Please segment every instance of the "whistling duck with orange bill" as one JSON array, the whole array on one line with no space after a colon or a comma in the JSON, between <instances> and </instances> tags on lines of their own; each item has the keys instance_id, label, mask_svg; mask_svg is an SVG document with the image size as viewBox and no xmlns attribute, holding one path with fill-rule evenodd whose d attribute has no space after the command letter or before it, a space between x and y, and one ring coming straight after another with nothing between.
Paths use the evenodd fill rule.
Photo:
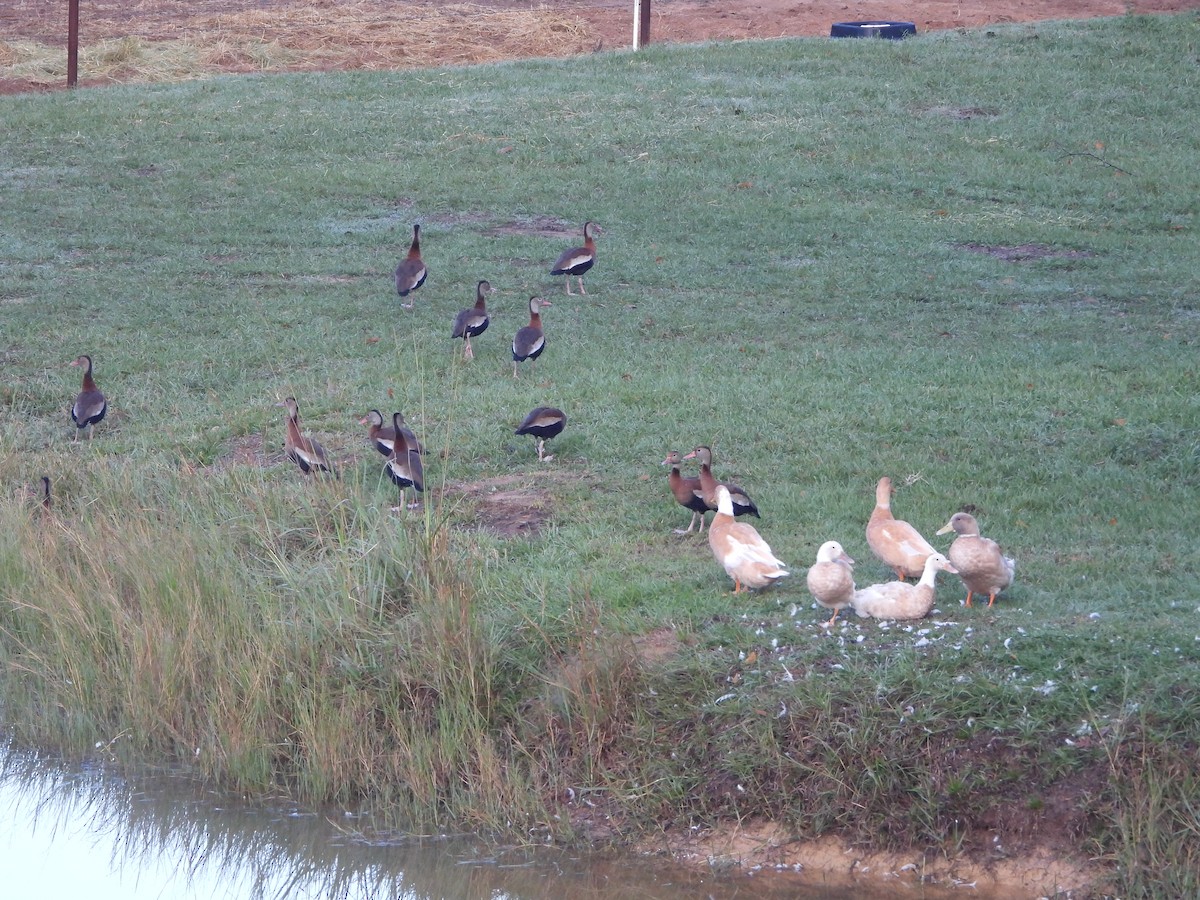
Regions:
<instances>
[{"instance_id":1,"label":"whistling duck with orange bill","mask_svg":"<svg viewBox=\"0 0 1200 900\"><path fill-rule=\"evenodd\" d=\"M898 579L922 577L927 557L936 550L909 522L894 519L890 505L893 490L891 478L885 476L879 479L876 490L876 504L866 528L866 539L871 550L877 557L894 570Z\"/></svg>"},{"instance_id":2,"label":"whistling duck with orange bill","mask_svg":"<svg viewBox=\"0 0 1200 900\"><path fill-rule=\"evenodd\" d=\"M385 426L383 416L378 409L372 409L366 416L359 420L359 424L368 425L368 438L379 453L387 458L392 455L396 432L394 426ZM409 448L423 455L425 449L412 431L405 425L403 416L397 412L400 417L400 422Z\"/></svg>"},{"instance_id":3,"label":"whistling duck with orange bill","mask_svg":"<svg viewBox=\"0 0 1200 900\"><path fill-rule=\"evenodd\" d=\"M700 479L696 477L684 477L680 471L680 466L684 458L679 451L671 450L661 465L670 465L671 469L668 478L668 483L673 496L680 505L693 513L687 529L674 529L675 534L684 534L691 533L699 518L699 526L697 533L703 533L705 525L705 515L710 509L704 498Z\"/></svg>"},{"instance_id":4,"label":"whistling duck with orange bill","mask_svg":"<svg viewBox=\"0 0 1200 900\"><path fill-rule=\"evenodd\" d=\"M947 524L936 532L939 536L954 530L956 537L949 549L948 557L956 569L967 591L965 606L971 607L973 594L988 595L988 608L993 606L996 596L1013 583L1015 572L1015 560L1004 555L996 541L980 536L978 523L975 517L965 512L958 512L953 515Z\"/></svg>"},{"instance_id":5,"label":"whistling duck with orange bill","mask_svg":"<svg viewBox=\"0 0 1200 900\"><path fill-rule=\"evenodd\" d=\"M452 339L462 338L464 342L464 359L473 359L473 351L471 345L471 338L481 335L489 327L490 319L486 309L486 295L492 291L490 283L485 280L480 280L477 285L475 306L460 311L455 320L452 332Z\"/></svg>"},{"instance_id":6,"label":"whistling duck with orange bill","mask_svg":"<svg viewBox=\"0 0 1200 900\"><path fill-rule=\"evenodd\" d=\"M935 603L936 577L941 570L955 574L956 570L947 558L935 551L927 556L923 564L921 579L914 585L902 580L873 585L855 591L852 604L859 617L873 617L883 619L914 619L926 617Z\"/></svg>"},{"instance_id":7,"label":"whistling duck with orange bill","mask_svg":"<svg viewBox=\"0 0 1200 900\"><path fill-rule=\"evenodd\" d=\"M566 294L573 295L571 288L571 277L576 276L581 295L586 293L582 276L593 267L596 257L596 245L590 232L594 225L589 221L584 224L583 230L584 242L582 246L574 247L564 251L558 258L550 271L551 275L566 275Z\"/></svg>"},{"instance_id":8,"label":"whistling duck with orange bill","mask_svg":"<svg viewBox=\"0 0 1200 900\"><path fill-rule=\"evenodd\" d=\"M529 324L519 329L512 341L513 375L517 377L519 363L527 359L531 362L539 357L545 348L545 338L541 322L540 311L543 307L549 307L553 304L541 298L531 297L529 303L530 320Z\"/></svg>"},{"instance_id":9,"label":"whistling duck with orange bill","mask_svg":"<svg viewBox=\"0 0 1200 900\"><path fill-rule=\"evenodd\" d=\"M709 527L709 543L714 556L734 582L734 594L740 594L744 588L755 589L766 587L789 574L784 563L775 557L770 547L753 526L735 520L728 487L719 484L716 489L717 511Z\"/></svg>"},{"instance_id":10,"label":"whistling duck with orange bill","mask_svg":"<svg viewBox=\"0 0 1200 900\"><path fill-rule=\"evenodd\" d=\"M92 438L95 425L104 419L107 412L107 400L96 384L93 375L93 361L89 355L81 355L68 365L83 368L82 386L72 406L70 415L77 428L74 438L78 440L79 431L88 427L88 439Z\"/></svg>"},{"instance_id":11,"label":"whistling duck with orange bill","mask_svg":"<svg viewBox=\"0 0 1200 900\"><path fill-rule=\"evenodd\" d=\"M407 254L397 267L395 271L395 286L400 297L407 297L423 285L427 277L427 269L420 255L420 244L419 240L420 224L413 224L413 237ZM401 305L406 309L412 309L415 300Z\"/></svg>"},{"instance_id":12,"label":"whistling duck with orange bill","mask_svg":"<svg viewBox=\"0 0 1200 900\"><path fill-rule=\"evenodd\" d=\"M808 589L818 604L827 609L834 611L826 625L833 625L840 610L852 605L855 591L855 587L852 568L854 560L848 556L841 544L836 541L826 541L818 550L816 563L808 570L806 579Z\"/></svg>"},{"instance_id":13,"label":"whistling duck with orange bill","mask_svg":"<svg viewBox=\"0 0 1200 900\"><path fill-rule=\"evenodd\" d=\"M283 402L275 405L286 409L287 413L286 425L287 431L284 446L285 455L299 466L300 470L305 474L316 472L332 473L333 469L325 450L316 440L305 436L301 433L299 425L298 403L294 397L288 397Z\"/></svg>"},{"instance_id":14,"label":"whistling duck with orange bill","mask_svg":"<svg viewBox=\"0 0 1200 900\"><path fill-rule=\"evenodd\" d=\"M539 461L549 461L553 459L553 455L544 455L544 446L546 441L556 436L562 432L566 423L566 417L562 410L550 407L537 407L528 414L515 431L515 435L533 435L537 440L537 451Z\"/></svg>"},{"instance_id":15,"label":"whistling duck with orange bill","mask_svg":"<svg viewBox=\"0 0 1200 900\"><path fill-rule=\"evenodd\" d=\"M698 459L700 463L699 477L703 496L710 510L717 509L716 492L718 486L723 485L727 488L730 494L734 517L739 517L747 514L760 517L756 504L742 488L730 482L719 482L711 472L712 452L709 446L698 446L683 459Z\"/></svg>"},{"instance_id":16,"label":"whistling duck with orange bill","mask_svg":"<svg viewBox=\"0 0 1200 900\"><path fill-rule=\"evenodd\" d=\"M403 426L403 417L398 413L393 414L393 429L396 434L392 453L386 464L387 475L400 488L400 509L404 508L404 489L410 487L414 490L413 500L407 507L413 508L419 505L419 498L415 495L424 491L423 466L420 454L417 450L409 445L404 433L408 430Z\"/></svg>"}]
</instances>

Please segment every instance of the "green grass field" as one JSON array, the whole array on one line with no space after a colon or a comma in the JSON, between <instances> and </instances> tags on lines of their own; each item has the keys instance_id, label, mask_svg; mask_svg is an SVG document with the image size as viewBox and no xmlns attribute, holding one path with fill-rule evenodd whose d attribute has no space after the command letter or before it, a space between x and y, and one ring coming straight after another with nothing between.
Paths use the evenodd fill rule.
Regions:
<instances>
[{"instance_id":1,"label":"green grass field","mask_svg":"<svg viewBox=\"0 0 1200 900\"><path fill-rule=\"evenodd\" d=\"M807 836L831 832L875 845L987 856L992 839L1100 860L1104 883L1122 896L1182 896L1199 890L1200 534L1200 243L1200 17L1191 15L1023 26L894 42L799 40L678 47L463 69L244 78L0 98L0 401L1 692L7 726L19 740L86 748L99 740L130 759L180 759L241 790L287 789L312 802L372 799L393 820L572 837L600 807L629 839L660 829L768 816ZM929 536L965 503L1017 562L1017 582L992 608L962 608L959 580L942 575L935 614L915 624L843 618L830 630L803 585L819 544L837 538L856 559L860 586L889 578L862 537L878 476L897 480L894 510ZM763 512L754 523L794 574L772 592L735 598L703 539L673 534L690 516L666 491L665 453L712 444L717 474L745 486ZM370 409L401 410L428 446L426 512L404 515L358 420ZM282 456L284 396L340 464L340 480L307 480ZM586 297L568 297L547 269L589 218L604 228ZM111 409L92 442L72 442L78 354L90 352ZM492 281L492 325L465 363L449 328L481 277ZM514 380L508 348L533 295L547 296L545 355ZM512 429L534 405L561 406L569 420L546 465ZM406 312L390 283L417 220L430 277ZM54 514L42 515L29 495L42 473L55 481Z\"/></svg>"}]
</instances>

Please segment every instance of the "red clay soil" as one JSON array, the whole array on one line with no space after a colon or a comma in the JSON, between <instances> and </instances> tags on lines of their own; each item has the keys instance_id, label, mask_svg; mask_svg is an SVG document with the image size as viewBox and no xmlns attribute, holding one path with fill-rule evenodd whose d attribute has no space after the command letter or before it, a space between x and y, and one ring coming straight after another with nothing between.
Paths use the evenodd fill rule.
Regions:
<instances>
[{"instance_id":1,"label":"red clay soil","mask_svg":"<svg viewBox=\"0 0 1200 900\"><path fill-rule=\"evenodd\" d=\"M980 3L957 0L869 0L756 0L734 3L717 0L651 0L651 41L687 43L720 40L828 35L832 23L871 20L913 21L919 32L1045 20L1176 12L1200 8L1200 0L989 0ZM270 0L191 0L174 3L139 0L81 0L82 18L110 37L128 23L128 33L153 39L156 28L171 34L171 25L216 13L278 6ZM595 49L613 49L630 46L633 30L633 0L473 0L475 5L497 9L546 9L577 18L595 38ZM67 4L61 0L5 0L0 6L0 46L5 40L32 39L47 44L65 46ZM0 93L49 89L44 85L0 77ZM311 0L313 9L331 5L335 0Z\"/></svg>"}]
</instances>

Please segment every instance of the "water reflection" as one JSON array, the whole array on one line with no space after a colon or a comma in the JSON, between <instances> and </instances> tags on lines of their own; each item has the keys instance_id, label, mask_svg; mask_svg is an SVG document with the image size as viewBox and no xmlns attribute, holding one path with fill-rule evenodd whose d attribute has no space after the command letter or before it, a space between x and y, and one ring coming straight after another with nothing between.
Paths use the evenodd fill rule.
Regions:
<instances>
[{"instance_id":1,"label":"water reflection","mask_svg":"<svg viewBox=\"0 0 1200 900\"><path fill-rule=\"evenodd\" d=\"M0 864L6 896L85 897L89 900L161 898L333 898L337 900L441 900L445 898L517 900L654 898L658 900L757 898L761 900L844 900L862 893L804 892L766 876L725 876L691 872L639 858L597 858L551 851L494 853L464 840L363 841L354 818L343 814L337 820L295 808L235 803L180 776L124 778L89 764L74 766L0 745Z\"/></svg>"}]
</instances>

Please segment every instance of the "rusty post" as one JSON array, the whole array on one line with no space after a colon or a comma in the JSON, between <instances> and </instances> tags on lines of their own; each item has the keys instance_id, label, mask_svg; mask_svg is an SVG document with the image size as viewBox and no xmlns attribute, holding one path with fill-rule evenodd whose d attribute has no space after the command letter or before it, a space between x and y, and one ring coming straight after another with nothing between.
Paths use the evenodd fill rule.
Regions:
<instances>
[{"instance_id":1,"label":"rusty post","mask_svg":"<svg viewBox=\"0 0 1200 900\"><path fill-rule=\"evenodd\" d=\"M633 48L636 50L650 43L650 26L651 0L634 0L634 21Z\"/></svg>"},{"instance_id":2,"label":"rusty post","mask_svg":"<svg viewBox=\"0 0 1200 900\"><path fill-rule=\"evenodd\" d=\"M79 20L79 0L68 0L68 37L67 60L67 87L76 87L78 79Z\"/></svg>"}]
</instances>

